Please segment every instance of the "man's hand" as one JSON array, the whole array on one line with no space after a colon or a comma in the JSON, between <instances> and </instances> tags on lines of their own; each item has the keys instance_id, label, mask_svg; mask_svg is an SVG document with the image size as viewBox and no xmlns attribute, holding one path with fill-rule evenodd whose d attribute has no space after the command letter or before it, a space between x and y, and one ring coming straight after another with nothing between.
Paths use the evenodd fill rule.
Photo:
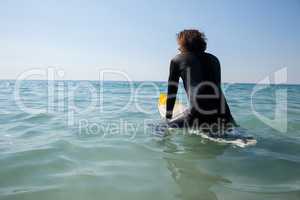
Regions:
<instances>
[{"instance_id":1,"label":"man's hand","mask_svg":"<svg viewBox=\"0 0 300 200\"><path fill-rule=\"evenodd\" d=\"M171 111L167 112L166 113L166 119L171 119L172 117L173 112Z\"/></svg>"}]
</instances>

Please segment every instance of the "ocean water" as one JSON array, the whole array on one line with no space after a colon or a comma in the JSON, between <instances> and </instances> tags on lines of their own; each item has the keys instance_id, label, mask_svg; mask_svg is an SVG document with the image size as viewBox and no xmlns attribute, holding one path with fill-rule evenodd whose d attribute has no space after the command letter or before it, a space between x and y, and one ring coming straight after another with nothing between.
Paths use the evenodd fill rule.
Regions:
<instances>
[{"instance_id":1,"label":"ocean water","mask_svg":"<svg viewBox=\"0 0 300 200\"><path fill-rule=\"evenodd\" d=\"M292 85L270 86L258 91L251 97L255 84L224 84L223 88L234 117L245 133L254 136L257 140L257 145L244 148L207 141L199 136L186 134L181 130L170 131L166 136L157 135L148 125L158 123L161 117L156 109L159 92L166 92L166 83L136 82L131 84L124 82L60 81L55 82L39 81L25 81L18 85L13 81L2 80L0 84L0 200L71 199L138 199L164 199L200 199L211 200L216 199L233 200L237 199L250 200L280 200L285 199L300 200L300 86ZM179 100L186 101L182 88L179 92Z\"/></svg>"}]
</instances>

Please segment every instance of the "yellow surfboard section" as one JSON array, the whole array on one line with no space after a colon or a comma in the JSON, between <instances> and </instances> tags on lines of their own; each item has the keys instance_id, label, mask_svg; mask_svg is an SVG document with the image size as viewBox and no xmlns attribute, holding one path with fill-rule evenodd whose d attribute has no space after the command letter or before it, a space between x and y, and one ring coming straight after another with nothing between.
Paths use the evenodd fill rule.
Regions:
<instances>
[{"instance_id":1,"label":"yellow surfboard section","mask_svg":"<svg viewBox=\"0 0 300 200\"><path fill-rule=\"evenodd\" d=\"M159 97L158 104L159 106L166 105L167 101L167 94L163 93L161 93ZM177 102L176 100L175 104L179 104L178 100Z\"/></svg>"},{"instance_id":2,"label":"yellow surfboard section","mask_svg":"<svg viewBox=\"0 0 300 200\"><path fill-rule=\"evenodd\" d=\"M158 107L161 117L164 118L166 113L167 94L163 93L161 93L158 100ZM182 115L187 108L186 106L182 104L178 101L176 101L175 104L173 111L173 119L182 116Z\"/></svg>"},{"instance_id":3,"label":"yellow surfboard section","mask_svg":"<svg viewBox=\"0 0 300 200\"><path fill-rule=\"evenodd\" d=\"M161 93L159 97L158 104L159 105L166 105L167 97L167 95L163 93Z\"/></svg>"}]
</instances>

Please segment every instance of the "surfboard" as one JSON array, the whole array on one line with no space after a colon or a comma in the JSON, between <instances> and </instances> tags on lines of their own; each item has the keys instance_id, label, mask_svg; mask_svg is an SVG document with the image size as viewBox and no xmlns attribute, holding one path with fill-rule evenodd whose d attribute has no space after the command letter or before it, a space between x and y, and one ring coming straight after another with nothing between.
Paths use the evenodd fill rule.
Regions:
<instances>
[{"instance_id":1,"label":"surfboard","mask_svg":"<svg viewBox=\"0 0 300 200\"><path fill-rule=\"evenodd\" d=\"M188 131L192 134L198 135L203 138L211 141L226 144L230 144L235 145L241 147L245 147L249 146L254 145L257 143L256 139L253 137L248 135L244 135L245 129L237 128L235 128L221 135L217 134L212 134L206 133L200 130L190 130ZM178 101L176 101L174 106L172 118L171 120L175 120L183 116L185 111L187 111L188 107ZM161 93L158 100L158 110L160 114L162 119L165 119L166 111L167 94Z\"/></svg>"},{"instance_id":2,"label":"surfboard","mask_svg":"<svg viewBox=\"0 0 300 200\"><path fill-rule=\"evenodd\" d=\"M188 107L178 101L176 101L174 106L173 111L172 120L174 120L183 116L184 112L188 109ZM159 97L158 104L158 109L160 114L162 118L165 118L166 114L166 109L167 95L163 93L161 93Z\"/></svg>"}]
</instances>

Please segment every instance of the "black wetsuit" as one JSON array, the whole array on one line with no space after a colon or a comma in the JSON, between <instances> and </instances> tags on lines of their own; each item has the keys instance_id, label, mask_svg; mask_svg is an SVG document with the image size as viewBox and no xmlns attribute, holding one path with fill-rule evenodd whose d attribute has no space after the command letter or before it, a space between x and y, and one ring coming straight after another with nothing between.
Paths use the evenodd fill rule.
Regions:
<instances>
[{"instance_id":1,"label":"black wetsuit","mask_svg":"<svg viewBox=\"0 0 300 200\"><path fill-rule=\"evenodd\" d=\"M217 58L211 54L202 52L204 53L184 53L179 54L171 60L168 87L167 110L166 118L170 119L172 116L172 112L176 98L178 87L179 78L183 79L183 84L189 100L190 107L184 117L169 122L169 125L179 127L193 124L195 121L200 124L206 123L208 124L217 123L218 120L226 124L230 123L235 125L235 122L232 116L228 105L221 89L221 79L220 64Z\"/></svg>"}]
</instances>

